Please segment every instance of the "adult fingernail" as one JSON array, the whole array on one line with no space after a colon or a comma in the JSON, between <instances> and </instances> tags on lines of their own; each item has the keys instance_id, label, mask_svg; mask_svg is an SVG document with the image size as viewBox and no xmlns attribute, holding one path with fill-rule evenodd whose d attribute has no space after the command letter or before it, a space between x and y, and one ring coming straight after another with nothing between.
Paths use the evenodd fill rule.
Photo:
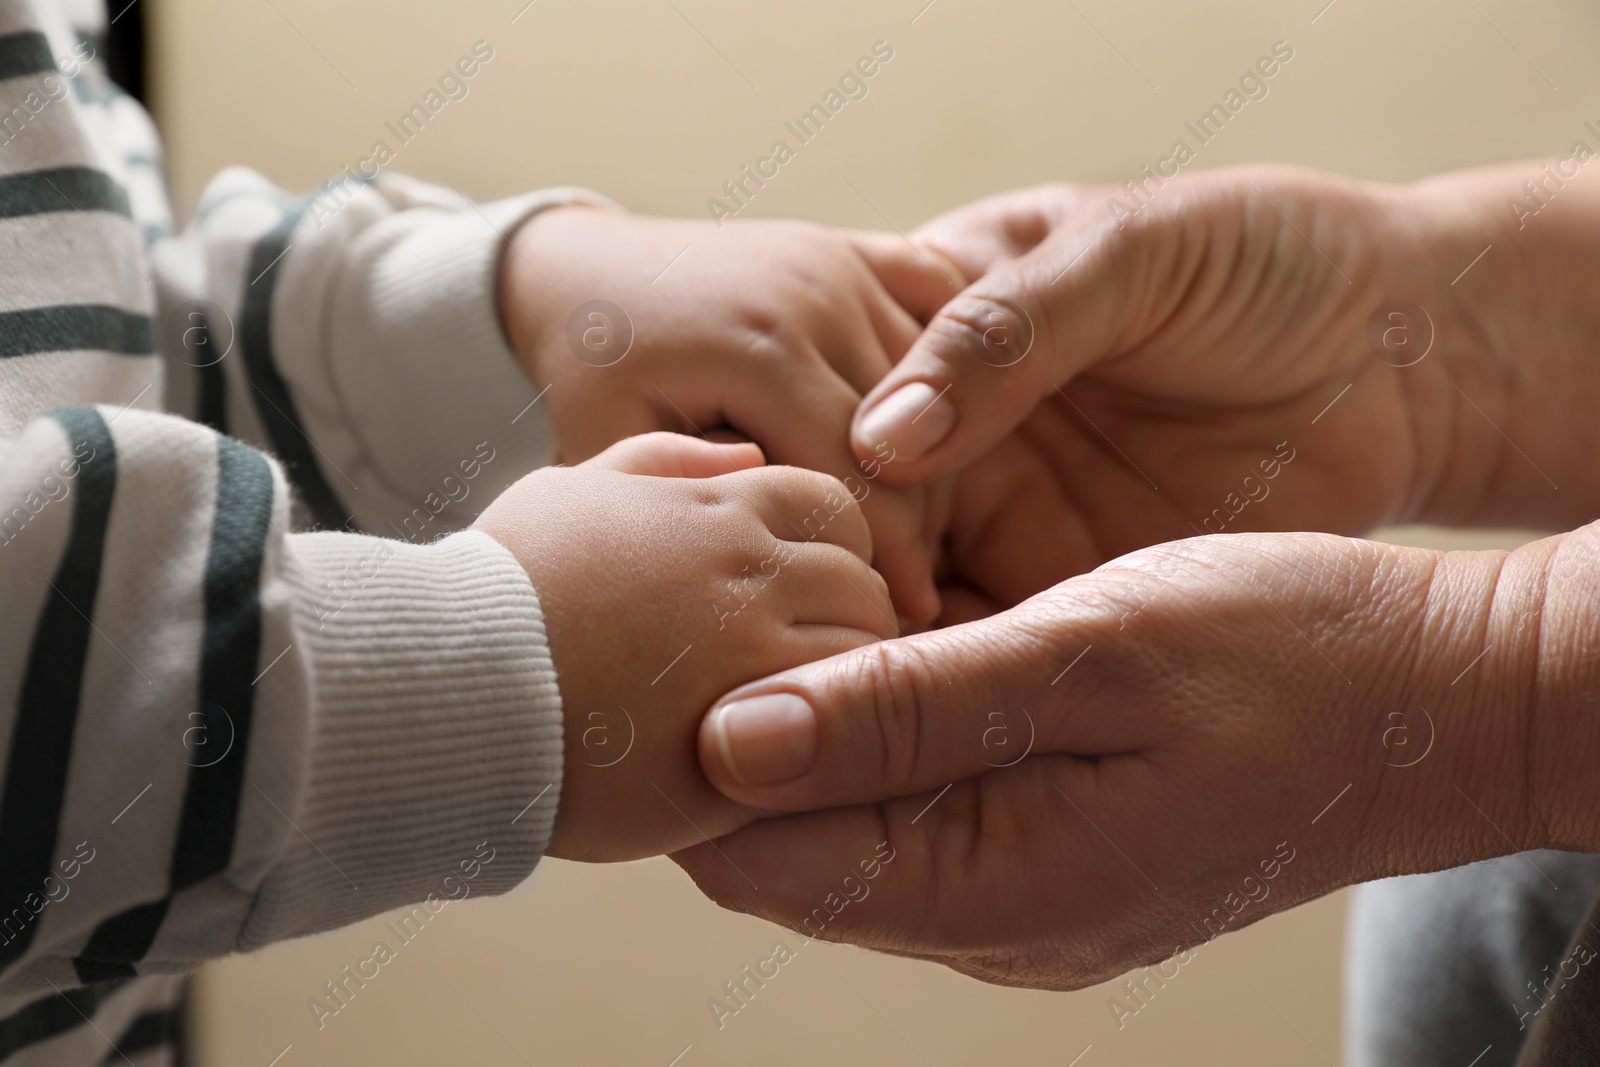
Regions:
<instances>
[{"instance_id":1,"label":"adult fingernail","mask_svg":"<svg viewBox=\"0 0 1600 1067\"><path fill-rule=\"evenodd\" d=\"M948 385L939 390L926 382L914 382L898 388L860 417L856 430L857 439L870 449L887 443L894 451L896 459L911 462L918 460L946 437L957 421L957 409L948 396Z\"/></svg>"},{"instance_id":2,"label":"adult fingernail","mask_svg":"<svg viewBox=\"0 0 1600 1067\"><path fill-rule=\"evenodd\" d=\"M788 693L775 693L729 702L717 712L713 725L718 745L725 767L736 780L747 786L766 786L788 781L807 772L815 763L818 746L818 731L815 712L804 698Z\"/></svg>"}]
</instances>

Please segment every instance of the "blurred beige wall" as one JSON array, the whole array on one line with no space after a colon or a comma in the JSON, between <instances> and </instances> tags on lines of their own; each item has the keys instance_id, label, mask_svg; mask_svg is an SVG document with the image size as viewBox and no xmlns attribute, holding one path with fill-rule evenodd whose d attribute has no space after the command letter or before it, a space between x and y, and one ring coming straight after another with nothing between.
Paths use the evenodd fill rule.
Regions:
<instances>
[{"instance_id":1,"label":"blurred beige wall","mask_svg":"<svg viewBox=\"0 0 1600 1067\"><path fill-rule=\"evenodd\" d=\"M869 89L758 193L747 212L905 230L938 210L1004 187L1055 179L1123 180L1157 158L1276 41L1289 42L1295 56L1195 162L1205 167L1269 158L1377 179L1406 180L1440 169L1563 151L1600 112L1600 9L1579 0L1250 1L1122 4L1106 0L815 0L802 4L749 0L453 0L148 0L155 23L158 104L179 211L186 215L211 173L244 163L301 192L366 156L378 138L399 149L393 168L487 197L555 183L593 186L638 211L702 217L722 183L759 156L877 40L895 49ZM665 861L603 869L549 862L528 894L451 909L320 1032L306 1001L371 946L377 923L214 965L202 980L202 1063L226 1067L366 1063L786 1065L824 1063L1044 1064L1095 1067L1163 1063L1336 1063L1343 897L1332 897L1211 944L1121 1030L1111 1018L1107 987L1065 996L997 990L915 963L830 946L811 946L721 1032L705 1001L782 935L772 926L716 911ZM409 145L384 130L480 39L495 57Z\"/></svg>"}]
</instances>

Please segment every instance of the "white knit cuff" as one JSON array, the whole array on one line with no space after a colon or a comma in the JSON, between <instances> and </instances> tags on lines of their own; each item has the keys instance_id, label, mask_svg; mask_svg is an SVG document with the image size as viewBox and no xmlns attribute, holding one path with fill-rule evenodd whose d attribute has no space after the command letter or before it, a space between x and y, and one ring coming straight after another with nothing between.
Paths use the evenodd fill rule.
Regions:
<instances>
[{"instance_id":1,"label":"white knit cuff","mask_svg":"<svg viewBox=\"0 0 1600 1067\"><path fill-rule=\"evenodd\" d=\"M462 887L475 894L503 892L526 880L549 841L559 798L563 764L561 702L537 596L521 564L492 538L470 530L426 546L347 534L313 533L289 536L284 574L295 593L295 646L308 672L310 732L303 790L292 818L296 829L282 861L263 885L241 948L328 929L426 898L461 899Z\"/></svg>"},{"instance_id":2,"label":"white knit cuff","mask_svg":"<svg viewBox=\"0 0 1600 1067\"><path fill-rule=\"evenodd\" d=\"M499 273L507 243L530 216L544 209L578 203L620 211L604 196L580 189L563 187L451 211L406 211L361 237L363 242L389 245L377 256L358 244L355 259L371 264L343 280L331 313L330 369L347 424L357 428L363 452L372 459L384 484L349 495L360 524L388 536L394 532L372 522L377 514L409 513L447 476L460 477L455 465L491 449L496 488L553 460L554 436L535 388L505 332L499 305Z\"/></svg>"}]
</instances>

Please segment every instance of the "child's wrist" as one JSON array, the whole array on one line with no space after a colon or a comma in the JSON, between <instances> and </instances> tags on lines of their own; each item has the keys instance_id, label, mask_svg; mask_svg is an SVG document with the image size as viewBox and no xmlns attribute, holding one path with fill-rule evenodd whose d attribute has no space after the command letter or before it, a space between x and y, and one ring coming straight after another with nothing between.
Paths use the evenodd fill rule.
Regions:
<instances>
[{"instance_id":1,"label":"child's wrist","mask_svg":"<svg viewBox=\"0 0 1600 1067\"><path fill-rule=\"evenodd\" d=\"M550 205L527 217L507 239L501 258L498 293L501 318L513 347L539 389L554 380L549 353L561 345L572 308L563 308L559 288L551 280L561 267L541 248L540 233L554 217L579 213L600 213L606 210L603 206L583 201Z\"/></svg>"}]
</instances>

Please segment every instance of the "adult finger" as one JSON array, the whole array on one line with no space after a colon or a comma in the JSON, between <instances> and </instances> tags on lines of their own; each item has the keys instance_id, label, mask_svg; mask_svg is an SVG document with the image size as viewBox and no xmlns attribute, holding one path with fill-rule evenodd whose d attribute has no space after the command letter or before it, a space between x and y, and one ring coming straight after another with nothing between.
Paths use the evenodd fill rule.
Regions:
<instances>
[{"instance_id":1,"label":"adult finger","mask_svg":"<svg viewBox=\"0 0 1600 1067\"><path fill-rule=\"evenodd\" d=\"M915 950L922 947L898 935L875 936L879 931L857 928L849 920L877 913L885 895L884 889L895 882L922 883L924 890L908 901L911 911L894 910L897 917L921 928L928 902L925 848L908 853L903 835L891 844L886 805L858 805L756 822L751 828L754 832L729 836L672 853L669 857L681 866L704 894L724 908L757 916L817 939L844 940L871 947ZM854 887L841 884L846 875L863 884L873 898L835 918L827 897L830 892L841 897Z\"/></svg>"},{"instance_id":2,"label":"adult finger","mask_svg":"<svg viewBox=\"0 0 1600 1067\"><path fill-rule=\"evenodd\" d=\"M1104 561L1094 555L1099 548L1080 508L1069 498L1047 464L1015 434L1003 440L956 476L956 494L945 532L946 579L957 579L993 602L995 610L1008 608ZM951 614L947 603L945 623L967 621Z\"/></svg>"},{"instance_id":3,"label":"adult finger","mask_svg":"<svg viewBox=\"0 0 1600 1067\"><path fill-rule=\"evenodd\" d=\"M1078 809L1099 804L1098 772L1092 764L1059 755L885 803L856 805L757 821L716 841L672 854L701 891L721 906L767 919L807 936L924 957L957 957L971 964L1004 959L1024 960L1052 935L1085 919L1072 909L1062 911L1063 889L1091 881L1105 893L1143 904L1135 883L1140 876L1107 848ZM1067 965L1058 976L1037 975L1019 984L1059 988L1078 986L1089 967Z\"/></svg>"},{"instance_id":4,"label":"adult finger","mask_svg":"<svg viewBox=\"0 0 1600 1067\"><path fill-rule=\"evenodd\" d=\"M890 641L810 664L740 687L717 702L702 723L698 741L702 767L715 786L731 798L765 809L798 811L880 800L938 787L1040 753L1068 751L1091 755L1126 750L1113 722L1085 719L1088 700L1073 708L1061 699L1066 690L1051 690L1050 681L1086 645L1077 625L1057 612L1046 624L1028 616L1042 605L1034 601L988 619Z\"/></svg>"},{"instance_id":5,"label":"adult finger","mask_svg":"<svg viewBox=\"0 0 1600 1067\"><path fill-rule=\"evenodd\" d=\"M1063 224L1050 239L1022 257L1001 264L944 305L909 352L863 400L852 424L852 446L860 457L893 455L884 477L894 484L914 484L957 470L988 449L1024 419L1038 401L1083 368L1115 353L1141 299L1141 271L1152 227L1136 221L1119 232L1100 213L1088 212Z\"/></svg>"},{"instance_id":6,"label":"adult finger","mask_svg":"<svg viewBox=\"0 0 1600 1067\"><path fill-rule=\"evenodd\" d=\"M926 322L946 303L966 286L970 280L951 259L938 251L919 247L898 235L863 231L847 233L848 239L886 291L900 307L919 322Z\"/></svg>"}]
</instances>

